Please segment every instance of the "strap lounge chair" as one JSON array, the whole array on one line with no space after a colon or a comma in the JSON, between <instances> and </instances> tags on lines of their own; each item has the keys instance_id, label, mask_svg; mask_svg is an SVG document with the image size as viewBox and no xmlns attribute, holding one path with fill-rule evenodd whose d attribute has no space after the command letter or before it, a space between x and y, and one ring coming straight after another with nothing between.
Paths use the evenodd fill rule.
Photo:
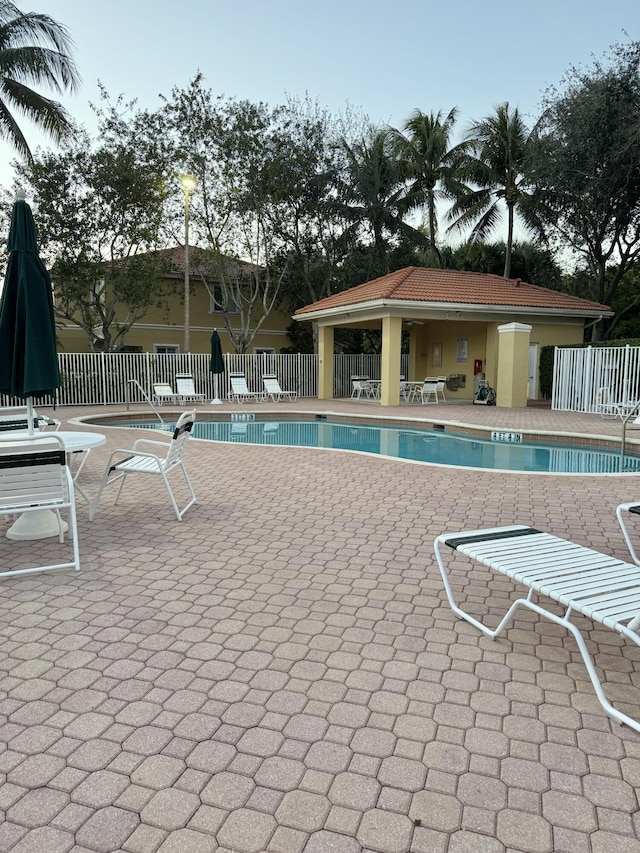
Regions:
<instances>
[{"instance_id":1,"label":"strap lounge chair","mask_svg":"<svg viewBox=\"0 0 640 853\"><path fill-rule=\"evenodd\" d=\"M242 403L246 400L251 400L260 401L264 398L262 393L249 391L244 374L237 372L229 373L229 379L231 387L228 396L228 400Z\"/></svg>"},{"instance_id":2,"label":"strap lounge chair","mask_svg":"<svg viewBox=\"0 0 640 853\"><path fill-rule=\"evenodd\" d=\"M176 395L181 398L181 402L199 402L204 400L204 394L196 392L195 390L193 377L189 374L176 374Z\"/></svg>"},{"instance_id":3,"label":"strap lounge chair","mask_svg":"<svg viewBox=\"0 0 640 853\"><path fill-rule=\"evenodd\" d=\"M165 401L173 403L177 403L177 397L170 384L166 383L155 383L153 386L153 403L161 404Z\"/></svg>"},{"instance_id":4,"label":"strap lounge chair","mask_svg":"<svg viewBox=\"0 0 640 853\"><path fill-rule=\"evenodd\" d=\"M53 432L41 449L20 447L20 439L12 439L11 446L0 443L0 515L11 517L16 515L25 516L35 512L51 511L57 523L58 542L64 543L64 533L69 529L73 554L73 558L67 561L48 563L32 567L1 570L0 577L69 568L80 570L74 488L73 479L68 464L63 442ZM7 537L15 539L36 538L24 534L12 536L10 531ZM68 525L62 520L63 511L68 521Z\"/></svg>"},{"instance_id":5,"label":"strap lounge chair","mask_svg":"<svg viewBox=\"0 0 640 853\"><path fill-rule=\"evenodd\" d=\"M296 401L297 397L297 392L293 391L283 391L275 374L265 374L263 377L263 381L266 397L270 397L273 402L284 400Z\"/></svg>"},{"instance_id":6,"label":"strap lounge chair","mask_svg":"<svg viewBox=\"0 0 640 853\"><path fill-rule=\"evenodd\" d=\"M170 444L142 438L133 443L132 449L116 449L110 456L95 502L90 511L90 519L95 517L104 488L108 485L120 481L115 500L117 504L127 476L136 474L158 476L162 478L176 516L180 522L186 511L197 502L195 494L183 463L183 457L187 441L196 418L196 411L183 412L178 420ZM167 476L175 469L180 469L190 495L190 500L182 509L178 507ZM164 456L140 450L141 445L148 445L162 448L167 452ZM118 459L123 454L124 458Z\"/></svg>"},{"instance_id":7,"label":"strap lounge chair","mask_svg":"<svg viewBox=\"0 0 640 853\"><path fill-rule=\"evenodd\" d=\"M573 635L601 706L610 718L640 731L640 721L614 707L607 699L587 645L578 626L572 621L575 614L588 617L592 621L617 632L624 638L640 646L640 567L530 527L515 525L507 527L442 534L435 539L434 548L448 601L455 615L469 622L492 640L502 633L518 608L524 607L566 629ZM456 563L459 556L466 557L526 587L527 595L514 601L495 629L490 628L461 608L455 601L453 591L460 584L451 582L443 556L449 547L456 552ZM548 608L546 597L564 609L564 613L558 616L557 607ZM599 660L599 665L604 668L606 664Z\"/></svg>"}]
</instances>

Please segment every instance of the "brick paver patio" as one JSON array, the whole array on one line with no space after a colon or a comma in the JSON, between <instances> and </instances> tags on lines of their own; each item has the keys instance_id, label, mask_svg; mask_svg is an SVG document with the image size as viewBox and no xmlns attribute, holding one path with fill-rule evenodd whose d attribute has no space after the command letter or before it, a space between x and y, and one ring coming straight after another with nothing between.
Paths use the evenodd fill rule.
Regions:
<instances>
[{"instance_id":1,"label":"brick paver patio","mask_svg":"<svg viewBox=\"0 0 640 853\"><path fill-rule=\"evenodd\" d=\"M0 850L15 853L113 853L225 853L451 853L515 851L534 853L639 853L640 735L608 721L598 704L574 643L559 627L522 612L504 638L492 642L453 616L446 604L432 550L433 537L443 531L523 522L627 559L613 511L619 502L640 497L639 476L569 476L510 474L416 465L348 453L191 442L186 460L200 504L177 523L164 491L143 481L128 483L118 507L108 491L93 523L79 500L79 529L82 571L4 578L0 582L0 810ZM508 410L449 404L389 410L385 414L528 429L618 436L621 423L538 408ZM610 697L638 713L640 650L612 632L581 620ZM457 575L467 607L480 614L501 612L515 590L506 579L460 561ZM108 429L108 445L93 451L81 477L92 496L112 448L130 445L140 432ZM376 403L300 401L300 410L379 413ZM11 542L0 536L0 559L60 547L56 541ZM70 419L82 413L69 408L57 416Z\"/></svg>"}]
</instances>

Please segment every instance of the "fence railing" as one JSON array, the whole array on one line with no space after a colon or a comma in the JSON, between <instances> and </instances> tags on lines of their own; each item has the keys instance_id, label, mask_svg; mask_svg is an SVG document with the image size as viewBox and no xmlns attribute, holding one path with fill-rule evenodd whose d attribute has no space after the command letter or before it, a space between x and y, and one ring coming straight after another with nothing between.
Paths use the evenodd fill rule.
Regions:
<instances>
[{"instance_id":1,"label":"fence railing","mask_svg":"<svg viewBox=\"0 0 640 853\"><path fill-rule=\"evenodd\" d=\"M552 409L593 413L613 413L620 408L625 408L640 399L640 347L620 347L555 348L552 399Z\"/></svg>"},{"instance_id":2,"label":"fence railing","mask_svg":"<svg viewBox=\"0 0 640 853\"><path fill-rule=\"evenodd\" d=\"M175 388L175 374L188 373L193 376L196 391L212 399L214 392L213 375L209 372L210 355L206 353L170 354L138 353L58 353L62 384L57 393L58 404L68 406L144 403L143 393L132 380L136 381L148 396L152 396L154 383L167 383ZM266 373L276 373L282 389L296 391L299 397L316 397L318 384L318 357L312 354L286 354L262 353L258 354L228 354L224 355L225 373L219 377L218 394L224 400L229 392L228 372L244 372L250 390L262 390L262 376ZM373 379L380 379L381 357L377 355L334 355L334 397L351 396L351 375L366 375ZM21 400L0 395L0 406L20 405ZM407 376L408 356L404 355L402 363L402 372Z\"/></svg>"}]
</instances>

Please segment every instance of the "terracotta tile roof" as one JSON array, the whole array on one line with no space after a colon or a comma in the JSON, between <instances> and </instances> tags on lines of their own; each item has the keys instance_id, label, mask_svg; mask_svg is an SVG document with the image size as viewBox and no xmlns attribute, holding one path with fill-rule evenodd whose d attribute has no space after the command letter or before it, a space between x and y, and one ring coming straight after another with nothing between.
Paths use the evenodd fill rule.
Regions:
<instances>
[{"instance_id":1,"label":"terracotta tile roof","mask_svg":"<svg viewBox=\"0 0 640 853\"><path fill-rule=\"evenodd\" d=\"M610 311L608 306L556 291L523 282L518 279L506 279L500 276L473 272L414 267L408 267L333 295L297 310L295 315L349 306L372 301L383 300L476 305L490 305L520 308L555 309L579 312Z\"/></svg>"}]
</instances>

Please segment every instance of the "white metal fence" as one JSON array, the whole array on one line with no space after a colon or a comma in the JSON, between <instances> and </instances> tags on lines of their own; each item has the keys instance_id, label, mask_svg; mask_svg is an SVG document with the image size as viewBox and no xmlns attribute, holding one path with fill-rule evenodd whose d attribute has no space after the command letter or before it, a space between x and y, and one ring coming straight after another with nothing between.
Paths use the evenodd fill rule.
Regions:
<instances>
[{"instance_id":1,"label":"white metal fence","mask_svg":"<svg viewBox=\"0 0 640 853\"><path fill-rule=\"evenodd\" d=\"M59 405L105 405L143 402L142 392L131 380L137 381L148 396L152 396L153 384L166 382L175 388L175 374L188 373L193 376L196 391L212 399L214 393L213 376L209 371L210 354L96 353L58 353L62 382L57 396ZM224 399L228 396L228 372L244 372L250 390L262 390L262 374L275 372L283 389L295 391L301 397L317 397L318 358L315 354L262 354L228 354L224 356L225 372L219 379L219 396ZM334 360L334 397L348 397L351 393L351 375L366 375L373 379L380 379L380 355L335 355ZM0 406L20 405L21 400L0 395ZM403 356L403 373L407 375L408 356Z\"/></svg>"},{"instance_id":2,"label":"white metal fence","mask_svg":"<svg viewBox=\"0 0 640 853\"><path fill-rule=\"evenodd\" d=\"M640 399L640 347L619 347L555 348L552 399L552 409L567 411L599 413L615 412L617 407L626 407Z\"/></svg>"}]
</instances>

